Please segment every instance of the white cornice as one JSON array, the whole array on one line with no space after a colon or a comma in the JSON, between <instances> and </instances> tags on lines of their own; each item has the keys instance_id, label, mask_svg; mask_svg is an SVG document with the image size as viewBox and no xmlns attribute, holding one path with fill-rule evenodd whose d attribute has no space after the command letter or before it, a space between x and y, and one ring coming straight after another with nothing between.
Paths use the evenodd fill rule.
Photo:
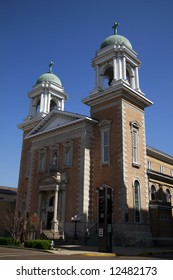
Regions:
<instances>
[{"instance_id":1,"label":"white cornice","mask_svg":"<svg viewBox=\"0 0 173 280\"><path fill-rule=\"evenodd\" d=\"M121 80L120 80L113 86L111 86L104 90L97 90L90 94L91 95L87 97L82 100L83 103L89 105L89 106L93 106L104 102L105 101L111 100L119 97L124 98L142 107L143 108L147 107L153 104L152 101L151 101L144 96L144 94L135 90L134 90Z\"/></svg>"},{"instance_id":2,"label":"white cornice","mask_svg":"<svg viewBox=\"0 0 173 280\"><path fill-rule=\"evenodd\" d=\"M131 58L131 59L136 65L140 65L141 63L142 62L138 59L137 54L134 50L127 47L126 45L122 44L113 44L97 51L96 54L95 58L92 59L92 65L93 67L98 64L102 63L110 58L110 59L114 56L124 55L125 56L129 59Z\"/></svg>"},{"instance_id":3,"label":"white cornice","mask_svg":"<svg viewBox=\"0 0 173 280\"><path fill-rule=\"evenodd\" d=\"M41 115L40 116L35 118L31 119L29 117L25 119L23 123L17 125L18 128L24 130L22 131L26 130L31 129L39 123L40 123L40 122L43 118L45 116Z\"/></svg>"},{"instance_id":4,"label":"white cornice","mask_svg":"<svg viewBox=\"0 0 173 280\"><path fill-rule=\"evenodd\" d=\"M147 146L147 155L157 159L173 165L173 156L165 153L164 152L149 146Z\"/></svg>"},{"instance_id":5,"label":"white cornice","mask_svg":"<svg viewBox=\"0 0 173 280\"><path fill-rule=\"evenodd\" d=\"M38 95L42 92L45 92L47 90L51 93L57 96L57 95L64 98L66 101L68 98L68 94L64 92L64 90L63 89L52 85L53 84L47 85L42 84L38 86L33 89L32 91L28 92L28 95L31 99L32 98Z\"/></svg>"},{"instance_id":6,"label":"white cornice","mask_svg":"<svg viewBox=\"0 0 173 280\"><path fill-rule=\"evenodd\" d=\"M39 123L25 136L26 139L36 137L38 137L42 135L46 135L47 134L55 131L59 131L70 126L72 127L73 126L80 123L85 122L93 123L93 124L97 123L97 121L89 117L81 115L75 114L68 112L53 110ZM51 129L44 131L40 131L41 127L42 127L56 114L67 116L68 116L74 119L70 121L69 122L56 127L52 127Z\"/></svg>"},{"instance_id":7,"label":"white cornice","mask_svg":"<svg viewBox=\"0 0 173 280\"><path fill-rule=\"evenodd\" d=\"M149 170L148 168L147 173L147 174L150 179L154 179L159 181L168 183L173 184L173 177L166 174L163 174L159 172L153 171L155 170Z\"/></svg>"}]
</instances>

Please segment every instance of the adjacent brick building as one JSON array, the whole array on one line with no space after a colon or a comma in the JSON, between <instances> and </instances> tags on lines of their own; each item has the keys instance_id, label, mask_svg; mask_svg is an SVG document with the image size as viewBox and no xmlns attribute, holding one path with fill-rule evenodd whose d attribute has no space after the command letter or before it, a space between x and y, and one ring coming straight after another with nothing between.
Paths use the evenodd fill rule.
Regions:
<instances>
[{"instance_id":1,"label":"adjacent brick building","mask_svg":"<svg viewBox=\"0 0 173 280\"><path fill-rule=\"evenodd\" d=\"M114 34L106 38L97 52L92 64L96 74L96 80L94 90L81 101L90 107L90 116L85 116L63 110L67 96L60 80L52 71L53 62L49 66L49 72L43 74L38 78L34 87L28 95L30 99L30 108L29 115L18 127L23 130L23 142L18 191L17 209L21 209L28 220L36 213L39 218L38 229L42 230L51 229L55 234L73 236L74 232L74 226L73 222L76 217L80 218L77 229L78 235L82 238L94 226L98 223L98 190L107 187L112 189L113 195L113 211L112 223L114 244L127 244L135 245L141 242L147 244L154 240L170 240L173 236L172 204L173 178L173 157L146 145L145 124L145 108L151 106L152 102L146 98L140 87L138 70L141 63L137 55L128 39L117 34L115 25Z\"/></svg>"}]
</instances>

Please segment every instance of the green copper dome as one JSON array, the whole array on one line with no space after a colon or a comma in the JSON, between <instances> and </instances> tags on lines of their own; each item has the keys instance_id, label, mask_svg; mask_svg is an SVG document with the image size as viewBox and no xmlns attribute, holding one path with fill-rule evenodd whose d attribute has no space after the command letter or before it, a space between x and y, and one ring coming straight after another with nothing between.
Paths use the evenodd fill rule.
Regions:
<instances>
[{"instance_id":1,"label":"green copper dome","mask_svg":"<svg viewBox=\"0 0 173 280\"><path fill-rule=\"evenodd\" d=\"M49 82L57 84L61 86L62 86L62 84L60 80L55 74L51 73L47 72L49 73L45 73L40 76L37 80L36 84L38 84L42 82Z\"/></svg>"},{"instance_id":2,"label":"green copper dome","mask_svg":"<svg viewBox=\"0 0 173 280\"><path fill-rule=\"evenodd\" d=\"M112 27L114 31L114 34L106 38L101 45L100 48L101 49L110 45L115 44L124 44L128 47L132 49L132 46L129 40L123 36L122 35L118 35L117 32L117 28L119 24L118 22L114 22L114 25Z\"/></svg>"},{"instance_id":3,"label":"green copper dome","mask_svg":"<svg viewBox=\"0 0 173 280\"><path fill-rule=\"evenodd\" d=\"M132 46L129 40L123 36L121 35L115 34L113 35L112 35L106 38L101 45L100 48L101 49L112 44L117 44L115 43L124 44L128 47L132 49Z\"/></svg>"},{"instance_id":4,"label":"green copper dome","mask_svg":"<svg viewBox=\"0 0 173 280\"><path fill-rule=\"evenodd\" d=\"M62 86L62 84L60 80L56 75L52 73L52 70L53 62L50 62L49 67L49 72L43 74L37 79L36 84L38 84L42 82L50 82L54 84L58 84L58 85Z\"/></svg>"}]
</instances>

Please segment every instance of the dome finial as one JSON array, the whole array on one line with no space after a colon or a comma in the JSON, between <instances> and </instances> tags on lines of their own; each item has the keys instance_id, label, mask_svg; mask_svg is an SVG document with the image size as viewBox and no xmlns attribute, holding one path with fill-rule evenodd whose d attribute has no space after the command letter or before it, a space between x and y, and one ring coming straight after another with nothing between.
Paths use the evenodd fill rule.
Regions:
<instances>
[{"instance_id":1,"label":"dome finial","mask_svg":"<svg viewBox=\"0 0 173 280\"><path fill-rule=\"evenodd\" d=\"M115 21L113 26L112 27L114 31L114 35L117 34L117 28L119 24L119 23Z\"/></svg>"},{"instance_id":2,"label":"dome finial","mask_svg":"<svg viewBox=\"0 0 173 280\"><path fill-rule=\"evenodd\" d=\"M51 61L48 66L49 66L49 73L52 73L52 67L54 63Z\"/></svg>"}]
</instances>

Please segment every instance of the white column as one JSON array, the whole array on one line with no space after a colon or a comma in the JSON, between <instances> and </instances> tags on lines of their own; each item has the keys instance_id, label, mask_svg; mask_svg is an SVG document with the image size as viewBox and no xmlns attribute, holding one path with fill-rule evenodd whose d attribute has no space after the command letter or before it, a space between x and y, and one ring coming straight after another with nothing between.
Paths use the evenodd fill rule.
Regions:
<instances>
[{"instance_id":1,"label":"white column","mask_svg":"<svg viewBox=\"0 0 173 280\"><path fill-rule=\"evenodd\" d=\"M122 67L122 77L125 81L126 79L126 60L125 56L123 56Z\"/></svg>"},{"instance_id":2,"label":"white column","mask_svg":"<svg viewBox=\"0 0 173 280\"><path fill-rule=\"evenodd\" d=\"M58 203L58 194L59 188L57 184L55 191L54 204L54 210L53 225L53 229L56 231L54 232L58 232L58 222L57 217Z\"/></svg>"},{"instance_id":3,"label":"white column","mask_svg":"<svg viewBox=\"0 0 173 280\"><path fill-rule=\"evenodd\" d=\"M51 97L51 93L48 93L47 104L47 112L50 112L50 105Z\"/></svg>"},{"instance_id":4,"label":"white column","mask_svg":"<svg viewBox=\"0 0 173 280\"><path fill-rule=\"evenodd\" d=\"M122 79L122 58L120 57L118 57L118 71L119 79Z\"/></svg>"},{"instance_id":5,"label":"white column","mask_svg":"<svg viewBox=\"0 0 173 280\"><path fill-rule=\"evenodd\" d=\"M46 114L47 112L47 102L48 98L48 94L47 92L44 96L44 103L43 110Z\"/></svg>"},{"instance_id":6,"label":"white column","mask_svg":"<svg viewBox=\"0 0 173 280\"><path fill-rule=\"evenodd\" d=\"M43 112L44 108L44 94L42 91L40 101L40 112Z\"/></svg>"},{"instance_id":7,"label":"white column","mask_svg":"<svg viewBox=\"0 0 173 280\"><path fill-rule=\"evenodd\" d=\"M64 101L63 98L60 104L61 104L61 110L64 111Z\"/></svg>"},{"instance_id":8,"label":"white column","mask_svg":"<svg viewBox=\"0 0 173 280\"><path fill-rule=\"evenodd\" d=\"M61 211L62 209L61 214L61 228L63 232L63 236L64 235L65 229L65 222L66 206L66 183L62 184L62 207ZM64 237L65 239L65 236Z\"/></svg>"},{"instance_id":9,"label":"white column","mask_svg":"<svg viewBox=\"0 0 173 280\"><path fill-rule=\"evenodd\" d=\"M96 89L99 88L100 84L99 86L99 67L100 66L96 65L96 79L95 81L96 85L95 89L96 87Z\"/></svg>"},{"instance_id":10,"label":"white column","mask_svg":"<svg viewBox=\"0 0 173 280\"><path fill-rule=\"evenodd\" d=\"M140 89L139 88L139 80L138 67L135 67L135 78L136 90Z\"/></svg>"},{"instance_id":11,"label":"white column","mask_svg":"<svg viewBox=\"0 0 173 280\"><path fill-rule=\"evenodd\" d=\"M118 75L117 63L117 59L115 56L113 59L113 79L116 80L118 79L117 73Z\"/></svg>"}]
</instances>

